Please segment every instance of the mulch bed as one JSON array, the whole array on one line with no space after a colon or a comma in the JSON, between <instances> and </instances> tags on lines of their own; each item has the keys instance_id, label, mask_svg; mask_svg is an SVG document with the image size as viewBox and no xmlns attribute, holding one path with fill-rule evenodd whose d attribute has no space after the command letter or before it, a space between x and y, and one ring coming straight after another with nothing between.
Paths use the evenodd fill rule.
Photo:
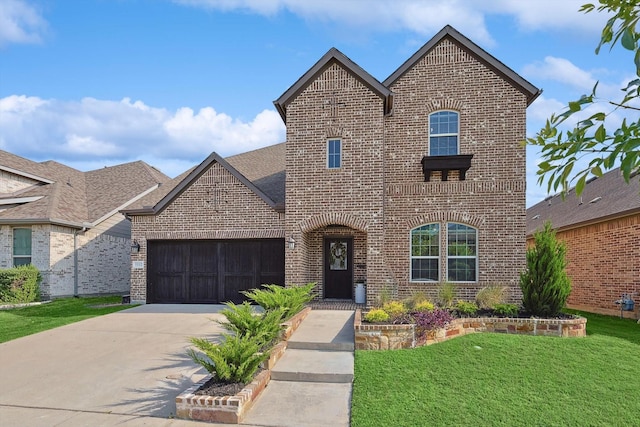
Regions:
<instances>
[{"instance_id":1,"label":"mulch bed","mask_svg":"<svg viewBox=\"0 0 640 427\"><path fill-rule=\"evenodd\" d=\"M222 383L218 382L214 377L210 379L193 394L199 395L214 396L232 396L240 392L246 385L242 383Z\"/></svg>"}]
</instances>

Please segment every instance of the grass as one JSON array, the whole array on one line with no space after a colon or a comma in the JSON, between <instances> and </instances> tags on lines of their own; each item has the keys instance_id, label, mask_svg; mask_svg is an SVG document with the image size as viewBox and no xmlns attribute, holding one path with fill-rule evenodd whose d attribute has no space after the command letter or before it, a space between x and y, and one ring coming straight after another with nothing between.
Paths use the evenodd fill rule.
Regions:
<instances>
[{"instance_id":1,"label":"grass","mask_svg":"<svg viewBox=\"0 0 640 427\"><path fill-rule=\"evenodd\" d=\"M508 335L487 333L468 335L435 345L409 350L381 351L356 351L354 387L352 401L352 426L514 426L621 426L636 423L640 412L640 391L637 380L640 376L640 326L633 320L581 313L588 318L586 338L577 339Z\"/></svg>"},{"instance_id":2,"label":"grass","mask_svg":"<svg viewBox=\"0 0 640 427\"><path fill-rule=\"evenodd\" d=\"M0 311L0 343L79 321L132 307L133 306L120 304L121 296L109 296L107 297L58 299L46 304ZM110 306L110 304L119 304Z\"/></svg>"}]
</instances>

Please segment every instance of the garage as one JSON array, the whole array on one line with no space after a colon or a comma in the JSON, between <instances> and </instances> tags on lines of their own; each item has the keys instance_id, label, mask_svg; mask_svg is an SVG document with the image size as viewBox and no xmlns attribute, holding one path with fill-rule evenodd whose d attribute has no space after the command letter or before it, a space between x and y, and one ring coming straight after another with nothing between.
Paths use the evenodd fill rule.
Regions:
<instances>
[{"instance_id":1,"label":"garage","mask_svg":"<svg viewBox=\"0 0 640 427\"><path fill-rule=\"evenodd\" d=\"M285 254L284 239L253 239L249 240L148 240L147 303L218 303L230 301L240 303L246 299L241 291L259 287L263 284L277 284L284 285L284 260Z\"/></svg>"}]
</instances>

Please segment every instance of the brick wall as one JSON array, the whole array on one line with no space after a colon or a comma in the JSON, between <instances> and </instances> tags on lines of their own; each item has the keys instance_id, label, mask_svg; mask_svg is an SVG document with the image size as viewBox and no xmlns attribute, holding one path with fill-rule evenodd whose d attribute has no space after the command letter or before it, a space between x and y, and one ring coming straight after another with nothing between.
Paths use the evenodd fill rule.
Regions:
<instances>
[{"instance_id":1,"label":"brick wall","mask_svg":"<svg viewBox=\"0 0 640 427\"><path fill-rule=\"evenodd\" d=\"M635 301L635 313L624 313L636 317L640 316L640 231L640 213L628 217L614 219L564 231L559 231L556 236L560 240L564 241L567 247L567 272L571 279L572 290L567 303L570 307L587 311L612 315L620 315L620 307L615 305L614 301L619 300L623 293L632 294Z\"/></svg>"},{"instance_id":2,"label":"brick wall","mask_svg":"<svg viewBox=\"0 0 640 427\"><path fill-rule=\"evenodd\" d=\"M18 175L4 171L0 171L0 194L6 194L15 192L35 185L39 183L38 181Z\"/></svg>"},{"instance_id":3,"label":"brick wall","mask_svg":"<svg viewBox=\"0 0 640 427\"><path fill-rule=\"evenodd\" d=\"M435 297L439 283L409 282L410 229L435 221L441 224L441 254L446 246L446 222L458 222L478 229L478 283L460 283L457 296L471 300L479 288L494 283L511 286L513 300L519 299L518 277L525 264L525 150L519 143L525 138L526 100L524 95L450 40L445 39L390 87L395 95L394 114L386 119L385 170L386 192L385 221L385 254L398 297L406 297L417 290ZM440 173L434 173L430 182L425 182L420 161L428 151L428 117L430 113L445 109L459 112L459 154L474 154L471 167L461 182L456 173L450 173L448 182L441 181ZM441 277L445 277L447 257L441 256Z\"/></svg>"},{"instance_id":4,"label":"brick wall","mask_svg":"<svg viewBox=\"0 0 640 427\"><path fill-rule=\"evenodd\" d=\"M146 270L147 240L156 239L160 240L183 239L239 239L262 238L284 238L284 215L273 210L263 200L217 163L213 163L201 176L159 214L151 216L132 216L132 236L141 246L139 253L131 255L131 261L144 261L144 268L131 270L131 299L135 301L146 301Z\"/></svg>"}]
</instances>

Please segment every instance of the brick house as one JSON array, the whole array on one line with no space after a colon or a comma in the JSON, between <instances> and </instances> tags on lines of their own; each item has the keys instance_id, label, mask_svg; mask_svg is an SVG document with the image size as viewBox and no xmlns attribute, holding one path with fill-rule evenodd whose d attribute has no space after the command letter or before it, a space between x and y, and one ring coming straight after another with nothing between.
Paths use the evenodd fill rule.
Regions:
<instances>
[{"instance_id":1,"label":"brick house","mask_svg":"<svg viewBox=\"0 0 640 427\"><path fill-rule=\"evenodd\" d=\"M571 279L572 290L566 305L576 309L610 315L620 315L620 305L615 305L614 301L620 300L623 294L629 294L635 301L635 311L623 313L629 317L639 318L640 292L640 177L636 174L627 185L618 168L588 181L580 198L571 189L563 201L560 195L553 196L527 209L527 240L530 245L533 240L533 233L542 227L546 221L550 221L557 234L557 238L565 242L567 247L567 272Z\"/></svg>"},{"instance_id":2,"label":"brick house","mask_svg":"<svg viewBox=\"0 0 640 427\"><path fill-rule=\"evenodd\" d=\"M168 180L165 175L141 161L86 172L82 172L54 161L36 162L0 150L0 268L10 268L17 265L34 264L42 273L41 294L42 299L65 296L128 293L130 282L131 225L119 211Z\"/></svg>"},{"instance_id":3,"label":"brick house","mask_svg":"<svg viewBox=\"0 0 640 427\"><path fill-rule=\"evenodd\" d=\"M383 292L402 299L420 291L435 297L440 282L455 282L460 298L473 298L479 288L495 282L511 286L516 299L518 276L525 262L525 149L519 144L525 137L526 107L541 93L538 89L448 25L381 83L333 47L274 102L287 127L285 143L223 159L214 153L198 166L142 200L125 213L131 218L133 237L142 245L139 253L133 255L131 299L149 302L215 302L241 299L237 291L259 286L263 283L296 284L316 282L319 299L354 299L354 285L366 282L368 305Z\"/></svg>"}]
</instances>

